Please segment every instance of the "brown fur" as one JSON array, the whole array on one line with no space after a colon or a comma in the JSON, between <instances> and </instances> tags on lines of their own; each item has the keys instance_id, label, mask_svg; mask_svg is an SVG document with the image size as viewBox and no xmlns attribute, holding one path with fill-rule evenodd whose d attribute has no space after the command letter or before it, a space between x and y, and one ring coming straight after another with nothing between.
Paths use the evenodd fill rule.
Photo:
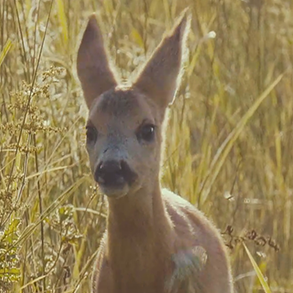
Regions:
<instances>
[{"instance_id":1,"label":"brown fur","mask_svg":"<svg viewBox=\"0 0 293 293\"><path fill-rule=\"evenodd\" d=\"M88 125L98 130L98 138L94 146L88 146L88 150L92 172L96 170L99 161L114 158L122 158L136 175L134 182L118 190L102 189L108 197L109 207L106 232L103 238L93 274L93 293L232 293L232 280L226 251L219 233L203 214L185 200L167 190L161 189L159 179L162 137L162 126L168 104L172 102L177 88L177 81L180 74L183 51L188 22L188 17L184 15L169 35L165 37L145 66L132 86L128 88L118 87L107 60L101 32L93 15L90 19L80 46L78 54L77 67L86 102L89 108L89 116ZM151 143L143 143L138 141L135 134L145 121L155 126L155 137Z\"/></svg>"}]
</instances>

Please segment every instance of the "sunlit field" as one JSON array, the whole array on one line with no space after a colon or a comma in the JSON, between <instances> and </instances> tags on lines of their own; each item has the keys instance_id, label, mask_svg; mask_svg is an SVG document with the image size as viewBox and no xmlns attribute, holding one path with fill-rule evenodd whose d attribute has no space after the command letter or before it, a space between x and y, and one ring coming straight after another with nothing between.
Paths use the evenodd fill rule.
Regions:
<instances>
[{"instance_id":1,"label":"sunlit field","mask_svg":"<svg viewBox=\"0 0 293 293\"><path fill-rule=\"evenodd\" d=\"M162 185L186 198L207 215L222 232L231 260L236 293L274 292L293 293L293 76L292 72L293 52L293 2L289 0L147 0L78 0L1 0L0 5L0 285L0 292L89 292L93 263L105 225L107 211L106 200L99 192L90 173L85 146L85 125L87 111L76 72L76 52L89 15L96 12L111 58L122 80L135 75L137 67L143 63L184 8L188 7L192 17L185 70L176 100L170 108L170 120L166 135L166 147L162 167Z\"/></svg>"}]
</instances>

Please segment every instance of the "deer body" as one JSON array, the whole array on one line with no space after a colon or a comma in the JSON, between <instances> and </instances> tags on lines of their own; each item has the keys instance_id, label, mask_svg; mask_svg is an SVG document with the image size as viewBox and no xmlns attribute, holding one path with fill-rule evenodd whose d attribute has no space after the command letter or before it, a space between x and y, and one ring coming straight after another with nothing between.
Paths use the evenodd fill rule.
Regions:
<instances>
[{"instance_id":1,"label":"deer body","mask_svg":"<svg viewBox=\"0 0 293 293\"><path fill-rule=\"evenodd\" d=\"M97 259L93 275L93 293L232 293L232 284L229 264L223 243L217 230L198 210L185 200L167 190L161 190L159 177L162 137L162 128L168 104L173 100L177 86L177 78L180 72L183 45L186 32L187 16L183 17L169 36L164 39L145 66L133 85L127 88L118 86L115 77L108 64L101 34L94 16L89 21L78 52L77 67L86 102L89 108L89 117L87 125L87 148L89 155L91 168L95 179L103 193L108 196L109 210L106 230Z\"/></svg>"}]
</instances>

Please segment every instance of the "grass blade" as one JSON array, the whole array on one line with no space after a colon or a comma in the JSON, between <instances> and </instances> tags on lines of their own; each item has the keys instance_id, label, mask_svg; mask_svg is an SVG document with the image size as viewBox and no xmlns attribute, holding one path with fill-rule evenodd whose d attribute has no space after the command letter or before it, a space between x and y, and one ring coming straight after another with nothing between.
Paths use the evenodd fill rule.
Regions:
<instances>
[{"instance_id":1,"label":"grass blade","mask_svg":"<svg viewBox=\"0 0 293 293\"><path fill-rule=\"evenodd\" d=\"M13 44L11 40L9 39L8 39L1 53L0 54L0 68L2 64L5 59L5 58L9 52L12 47Z\"/></svg>"},{"instance_id":2,"label":"grass blade","mask_svg":"<svg viewBox=\"0 0 293 293\"><path fill-rule=\"evenodd\" d=\"M200 191L200 198L203 203L208 196L213 185L228 155L237 139L248 122L257 110L263 101L267 98L270 93L276 86L280 82L284 75L284 73L276 78L261 95L257 98L253 104L244 115L222 144L218 150L211 164L210 169L213 172L209 172L206 177Z\"/></svg>"},{"instance_id":3,"label":"grass blade","mask_svg":"<svg viewBox=\"0 0 293 293\"><path fill-rule=\"evenodd\" d=\"M67 47L68 39L68 30L67 21L65 13L63 0L57 0L57 5L58 15L60 23L62 30L64 43Z\"/></svg>"},{"instance_id":4,"label":"grass blade","mask_svg":"<svg viewBox=\"0 0 293 293\"><path fill-rule=\"evenodd\" d=\"M265 293L271 293L271 291L268 284L267 283L260 269L254 259L249 250L243 241L242 243L247 254L254 269L260 282Z\"/></svg>"}]
</instances>

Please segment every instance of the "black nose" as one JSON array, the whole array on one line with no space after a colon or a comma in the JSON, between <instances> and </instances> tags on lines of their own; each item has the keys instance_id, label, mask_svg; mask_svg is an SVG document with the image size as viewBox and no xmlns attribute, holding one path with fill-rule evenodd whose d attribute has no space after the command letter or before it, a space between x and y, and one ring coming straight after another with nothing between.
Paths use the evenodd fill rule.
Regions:
<instances>
[{"instance_id":1,"label":"black nose","mask_svg":"<svg viewBox=\"0 0 293 293\"><path fill-rule=\"evenodd\" d=\"M126 182L131 183L129 182L131 175L132 171L131 173L129 166L124 161L108 160L107 161L101 162L98 165L94 175L96 182L102 185L112 187L118 187L124 185Z\"/></svg>"}]
</instances>

